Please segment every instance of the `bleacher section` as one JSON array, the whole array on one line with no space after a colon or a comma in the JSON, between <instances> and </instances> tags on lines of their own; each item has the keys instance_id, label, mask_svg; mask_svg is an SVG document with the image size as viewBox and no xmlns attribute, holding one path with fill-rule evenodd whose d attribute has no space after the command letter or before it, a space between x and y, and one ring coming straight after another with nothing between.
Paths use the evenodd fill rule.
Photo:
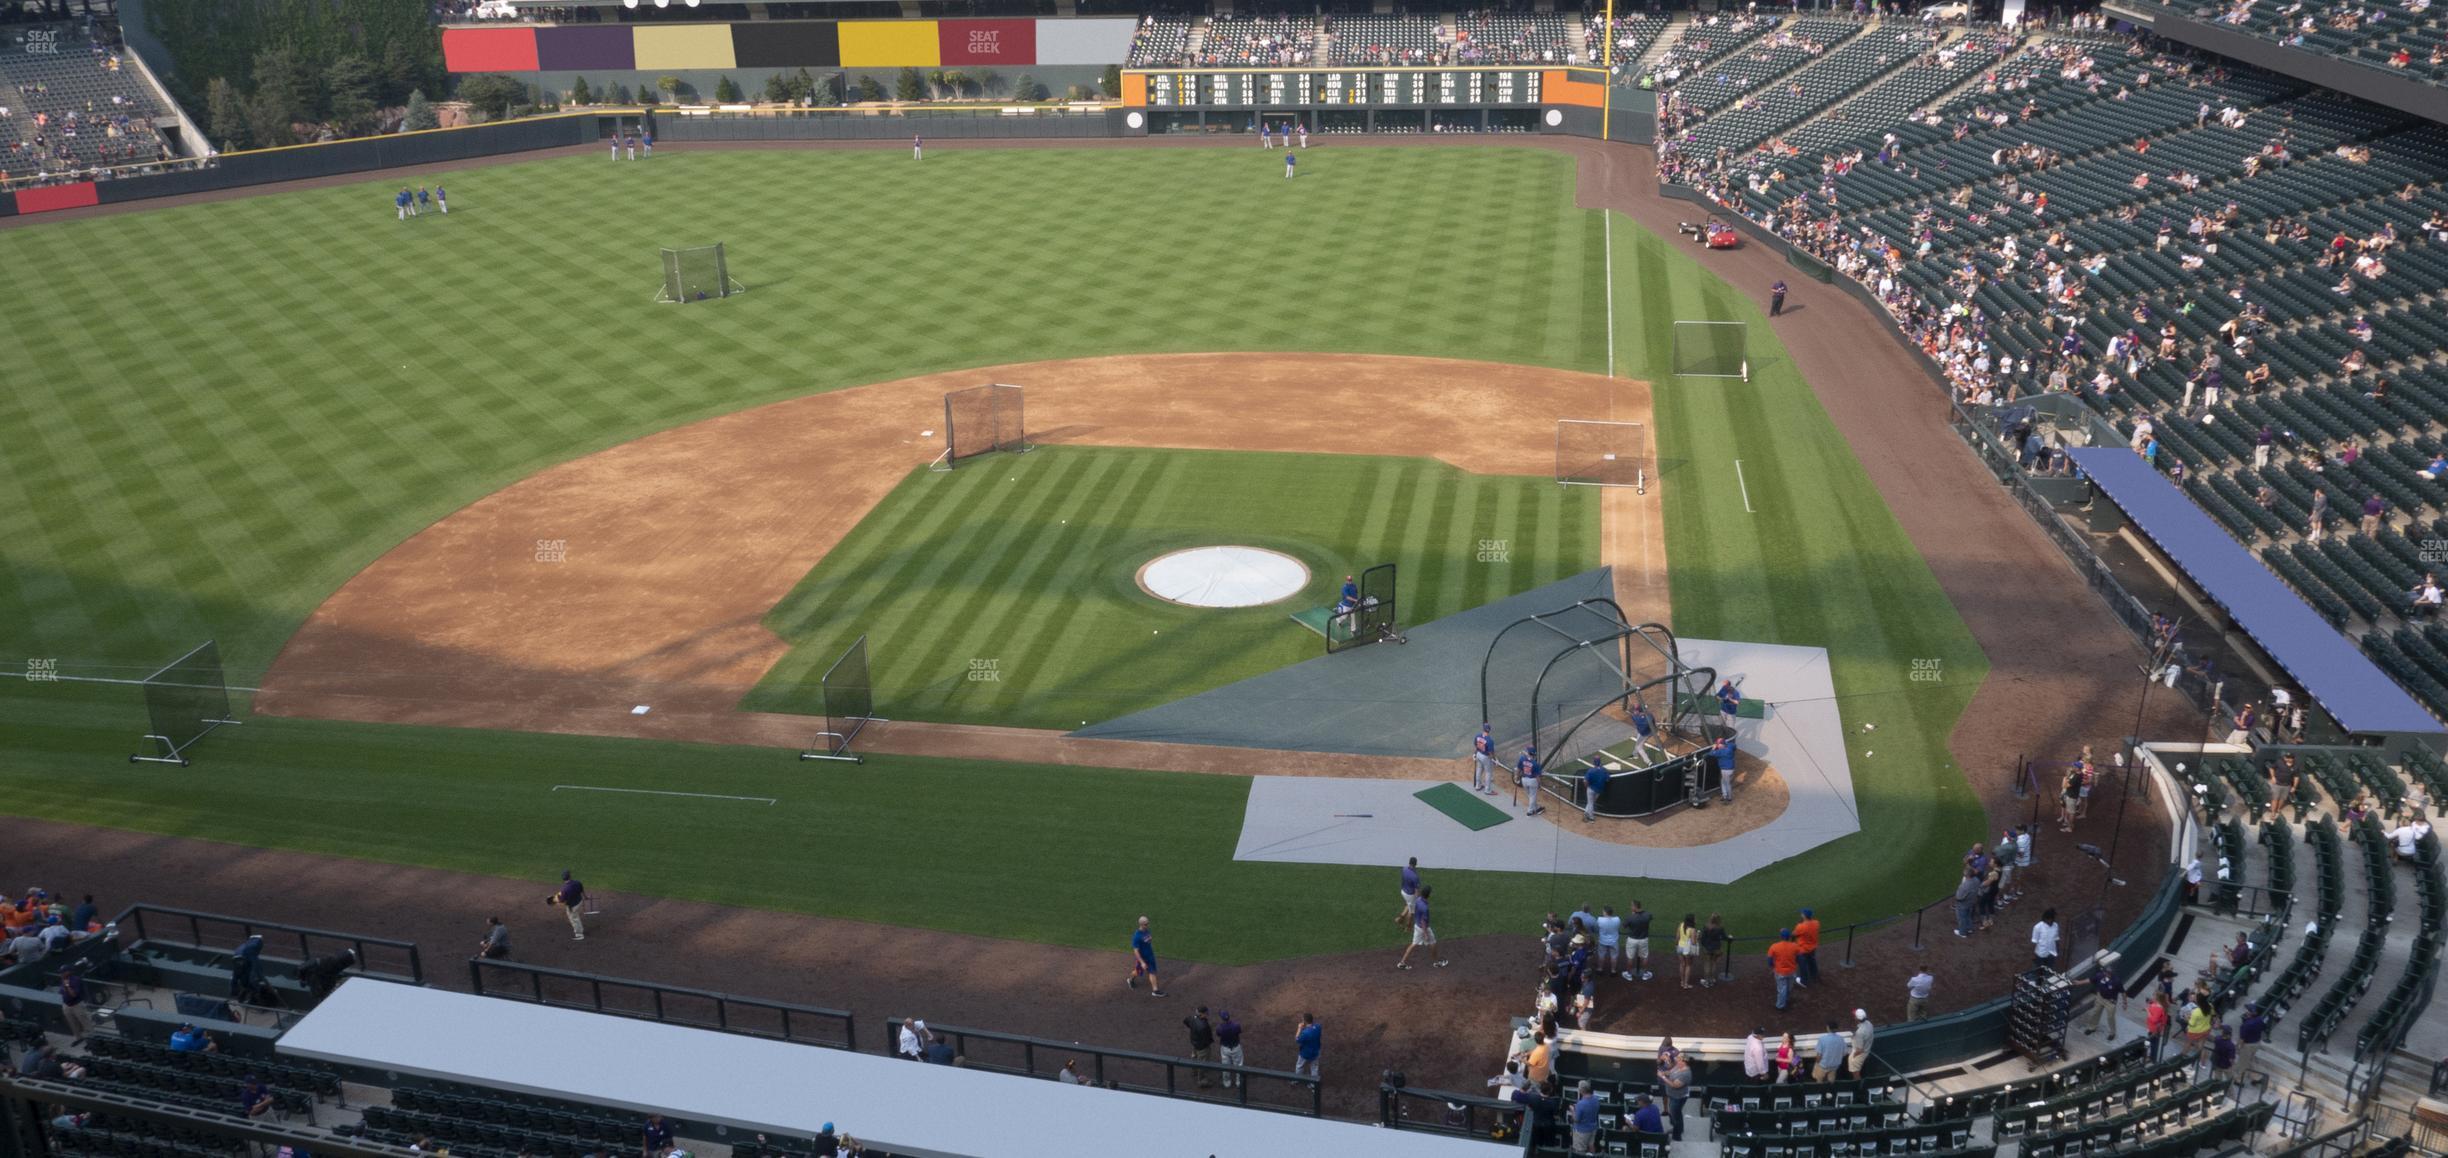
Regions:
<instances>
[{"instance_id":1,"label":"bleacher section","mask_svg":"<svg viewBox=\"0 0 2448 1158\"><path fill-rule=\"evenodd\" d=\"M1611 61L1622 70L1620 75L1628 81L1633 75L1629 68L1669 27L1670 21L1661 15L1629 15L1618 13ZM1604 13L1593 13L1585 18L1585 32L1592 65L1605 60L1606 27Z\"/></svg>"},{"instance_id":2,"label":"bleacher section","mask_svg":"<svg viewBox=\"0 0 2448 1158\"><path fill-rule=\"evenodd\" d=\"M1861 91L1878 79L1909 65L1936 65L1934 37L1916 27L1898 23L1871 29L1823 56L1781 82L1760 86L1754 93L1700 124L1690 138L1703 150L1744 150L1767 140L1779 130L1822 111L1843 94Z\"/></svg>"},{"instance_id":3,"label":"bleacher section","mask_svg":"<svg viewBox=\"0 0 2448 1158\"><path fill-rule=\"evenodd\" d=\"M14 27L7 33L12 42L0 56L0 176L17 177L156 162L176 157L154 122L167 114L140 73L109 45L88 38L76 25ZM56 49L50 52L26 51L29 36Z\"/></svg>"},{"instance_id":4,"label":"bleacher section","mask_svg":"<svg viewBox=\"0 0 2448 1158\"><path fill-rule=\"evenodd\" d=\"M1671 86L1688 77L1698 76L1710 64L1776 28L1778 20L1775 16L1759 17L1714 14L1693 20L1651 64L1649 73L1660 85Z\"/></svg>"},{"instance_id":5,"label":"bleacher section","mask_svg":"<svg viewBox=\"0 0 2448 1158\"><path fill-rule=\"evenodd\" d=\"M1331 18L1330 64L1372 66L1439 63L1449 58L1449 36L1434 18L1415 15L1350 15Z\"/></svg>"},{"instance_id":6,"label":"bleacher section","mask_svg":"<svg viewBox=\"0 0 2448 1158\"><path fill-rule=\"evenodd\" d=\"M2435 82L2448 76L2448 10L2434 12L2428 0L2416 7L2399 0L2387 0L2349 5L2281 3L2270 0L2244 0L2226 7L2215 20L2236 30L2305 50Z\"/></svg>"},{"instance_id":7,"label":"bleacher section","mask_svg":"<svg viewBox=\"0 0 2448 1158\"><path fill-rule=\"evenodd\" d=\"M2044 38L1926 115L1917 110L1984 66L1999 34L1985 31L1950 64L1875 51L1886 25L1775 81L1796 59L1786 37L1814 33L1807 20L1694 67L1675 89L1662 168L1868 283L1889 280L1888 308L1943 365L1966 403L2050 390L2072 391L2132 436L2148 421L2162 471L2180 467L2182 489L2432 710L2448 716L2448 630L2415 614L2414 593L2445 556L2425 545L2448 529L2448 478L2428 467L2447 451L2448 373L2435 364L2448 332L2429 305L2448 288L2448 129L2266 73L2126 52L2089 41ZM2008 360L2013 374L1972 365L1973 342ZM2384 504L2377 531L2359 527L2367 499ZM1707 39L1671 58L1717 50Z\"/></svg>"},{"instance_id":8,"label":"bleacher section","mask_svg":"<svg viewBox=\"0 0 2448 1158\"><path fill-rule=\"evenodd\" d=\"M1187 47L1192 25L1188 17L1150 16L1143 19L1134 37L1125 65L1134 68L1173 66L1186 63Z\"/></svg>"},{"instance_id":9,"label":"bleacher section","mask_svg":"<svg viewBox=\"0 0 2448 1158\"><path fill-rule=\"evenodd\" d=\"M1863 26L1850 20L1821 17L1806 17L1795 20L1700 69L1672 89L1673 98L1685 108L1703 113L1722 107L1780 77L1857 34Z\"/></svg>"},{"instance_id":10,"label":"bleacher section","mask_svg":"<svg viewBox=\"0 0 2448 1158\"><path fill-rule=\"evenodd\" d=\"M1273 18L1220 15L1208 19L1196 52L1196 62L1203 67L1221 67L1267 65L1306 65L1315 63L1316 24L1308 17Z\"/></svg>"},{"instance_id":11,"label":"bleacher section","mask_svg":"<svg viewBox=\"0 0 2448 1158\"><path fill-rule=\"evenodd\" d=\"M1457 18L1454 27L1454 57L1459 64L1558 64L1586 62L1588 48L1580 22L1557 13L1503 12L1470 12Z\"/></svg>"}]
</instances>

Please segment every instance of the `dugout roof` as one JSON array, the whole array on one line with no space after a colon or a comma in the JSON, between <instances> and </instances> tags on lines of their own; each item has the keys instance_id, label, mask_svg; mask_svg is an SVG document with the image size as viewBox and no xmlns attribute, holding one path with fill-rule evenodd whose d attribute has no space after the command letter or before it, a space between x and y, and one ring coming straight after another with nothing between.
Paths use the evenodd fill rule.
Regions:
<instances>
[{"instance_id":1,"label":"dugout roof","mask_svg":"<svg viewBox=\"0 0 2448 1158\"><path fill-rule=\"evenodd\" d=\"M1162 1158L1205 1158L1209 1155L1334 1155L1349 1158L1486 1158L1491 1147L1481 1142L945 1066L450 991L352 977L279 1039L277 1050L292 1056L603 1105L642 1117L649 1112L744 1130L813 1136L826 1121L893 1153L963 1158L1070 1158L1085 1154Z\"/></svg>"},{"instance_id":2,"label":"dugout roof","mask_svg":"<svg viewBox=\"0 0 2448 1158\"><path fill-rule=\"evenodd\" d=\"M2409 694L2365 656L2206 513L2139 456L2122 447L2072 449L2072 461L2113 502L2278 665L2348 732L2360 734L2440 734L2446 730Z\"/></svg>"}]
</instances>

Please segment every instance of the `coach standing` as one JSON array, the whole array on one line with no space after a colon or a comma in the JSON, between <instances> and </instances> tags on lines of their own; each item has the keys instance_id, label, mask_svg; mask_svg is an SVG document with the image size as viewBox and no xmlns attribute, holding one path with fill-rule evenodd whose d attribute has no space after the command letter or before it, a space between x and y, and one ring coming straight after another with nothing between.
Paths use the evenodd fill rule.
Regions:
<instances>
[{"instance_id":1,"label":"coach standing","mask_svg":"<svg viewBox=\"0 0 2448 1158\"><path fill-rule=\"evenodd\" d=\"M1786 284L1780 279L1771 286L1771 307L1769 312L1771 317L1781 316L1788 290Z\"/></svg>"},{"instance_id":2,"label":"coach standing","mask_svg":"<svg viewBox=\"0 0 2448 1158\"><path fill-rule=\"evenodd\" d=\"M1535 744L1528 744L1517 761L1517 787L1527 791L1529 806L1523 815L1536 815L1544 810L1539 800L1540 781L1542 772L1538 759Z\"/></svg>"},{"instance_id":3,"label":"coach standing","mask_svg":"<svg viewBox=\"0 0 2448 1158\"><path fill-rule=\"evenodd\" d=\"M1473 787L1484 794L1495 795L1494 778L1492 725L1483 723L1482 731L1473 739Z\"/></svg>"},{"instance_id":4,"label":"coach standing","mask_svg":"<svg viewBox=\"0 0 2448 1158\"><path fill-rule=\"evenodd\" d=\"M565 869L558 889L547 897L548 904L556 904L563 908L573 933L573 940L585 940L585 934L582 913L585 891L582 883L574 879L572 871Z\"/></svg>"}]
</instances>

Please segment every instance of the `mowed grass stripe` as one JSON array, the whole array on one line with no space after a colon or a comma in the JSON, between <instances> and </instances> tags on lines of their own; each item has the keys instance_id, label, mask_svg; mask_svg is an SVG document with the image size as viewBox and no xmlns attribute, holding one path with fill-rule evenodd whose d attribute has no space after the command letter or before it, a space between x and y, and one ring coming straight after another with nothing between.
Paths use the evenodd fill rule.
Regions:
<instances>
[{"instance_id":1,"label":"mowed grass stripe","mask_svg":"<svg viewBox=\"0 0 2448 1158\"><path fill-rule=\"evenodd\" d=\"M1455 511L1490 509L1477 493L1554 487L1544 478L1478 478L1425 459L1058 447L1020 457L994 456L944 475L912 476L791 594L768 623L794 643L793 655L762 683L754 705L814 710L805 671L847 641L841 632L813 629L817 608L857 610L876 643L879 702L890 699L896 717L1066 727L1158 704L1320 654L1320 640L1289 621L1290 611L1331 601L1343 575L1385 561L1399 564L1410 623L1485 601L1431 586L1431 576L1453 575L1484 593L1494 583L1471 557L1480 529L1453 522ZM1136 588L1136 568L1168 549L1215 544L1246 544L1291 552L1313 569L1308 587L1280 603L1247 609L1189 608L1163 603ZM1524 556L1546 544L1589 543L1587 532L1549 533L1525 523L1498 531ZM1531 518L1595 520L1594 503L1551 498L1513 507ZM1595 564L1588 557L1547 561L1519 572L1563 574ZM919 531L911 510L954 514ZM995 660L993 679L968 677L972 660ZM865 545L889 536L895 552L871 552ZM1466 487L1475 493L1467 508L1452 497Z\"/></svg>"}]
</instances>

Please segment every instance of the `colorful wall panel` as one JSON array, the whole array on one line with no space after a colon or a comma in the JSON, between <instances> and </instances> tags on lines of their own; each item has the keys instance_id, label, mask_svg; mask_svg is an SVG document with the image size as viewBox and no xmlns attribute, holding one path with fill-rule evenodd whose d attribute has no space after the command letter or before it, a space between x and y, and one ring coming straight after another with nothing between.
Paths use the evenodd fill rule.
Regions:
<instances>
[{"instance_id":1,"label":"colorful wall panel","mask_svg":"<svg viewBox=\"0 0 2448 1158\"><path fill-rule=\"evenodd\" d=\"M541 28L537 30L536 54L539 68L545 70L628 70L636 67L633 36L631 28L615 25L578 25Z\"/></svg>"},{"instance_id":2,"label":"colorful wall panel","mask_svg":"<svg viewBox=\"0 0 2448 1158\"><path fill-rule=\"evenodd\" d=\"M536 29L531 27L502 27L498 28L444 28L442 38L446 67L453 73L534 71L539 68Z\"/></svg>"},{"instance_id":3,"label":"colorful wall panel","mask_svg":"<svg viewBox=\"0 0 2448 1158\"><path fill-rule=\"evenodd\" d=\"M655 24L631 26L634 36L634 67L639 70L724 69L736 67L731 26L724 24Z\"/></svg>"},{"instance_id":4,"label":"colorful wall panel","mask_svg":"<svg viewBox=\"0 0 2448 1158\"><path fill-rule=\"evenodd\" d=\"M909 21L846 21L840 23L841 66L846 67L889 68L909 67L930 68L941 65L940 47L935 20Z\"/></svg>"},{"instance_id":5,"label":"colorful wall panel","mask_svg":"<svg viewBox=\"0 0 2448 1158\"><path fill-rule=\"evenodd\" d=\"M842 63L838 26L831 22L788 21L739 23L731 25L736 63L740 68L815 69L838 67Z\"/></svg>"},{"instance_id":6,"label":"colorful wall panel","mask_svg":"<svg viewBox=\"0 0 2448 1158\"><path fill-rule=\"evenodd\" d=\"M1028 66L1036 63L1036 33L1038 22L1030 19L962 19L937 21L940 64L947 66Z\"/></svg>"},{"instance_id":7,"label":"colorful wall panel","mask_svg":"<svg viewBox=\"0 0 2448 1158\"><path fill-rule=\"evenodd\" d=\"M1125 61L1138 22L1130 18L1048 19L780 21L445 28L442 33L446 64L451 72L709 71L736 68L788 69L944 67L1016 69L1037 65L1109 66Z\"/></svg>"},{"instance_id":8,"label":"colorful wall panel","mask_svg":"<svg viewBox=\"0 0 2448 1158\"><path fill-rule=\"evenodd\" d=\"M1043 65L1100 65L1119 64L1126 61L1138 21L1130 18L1096 18L1092 19L1046 19L1036 21L1036 63Z\"/></svg>"}]
</instances>

